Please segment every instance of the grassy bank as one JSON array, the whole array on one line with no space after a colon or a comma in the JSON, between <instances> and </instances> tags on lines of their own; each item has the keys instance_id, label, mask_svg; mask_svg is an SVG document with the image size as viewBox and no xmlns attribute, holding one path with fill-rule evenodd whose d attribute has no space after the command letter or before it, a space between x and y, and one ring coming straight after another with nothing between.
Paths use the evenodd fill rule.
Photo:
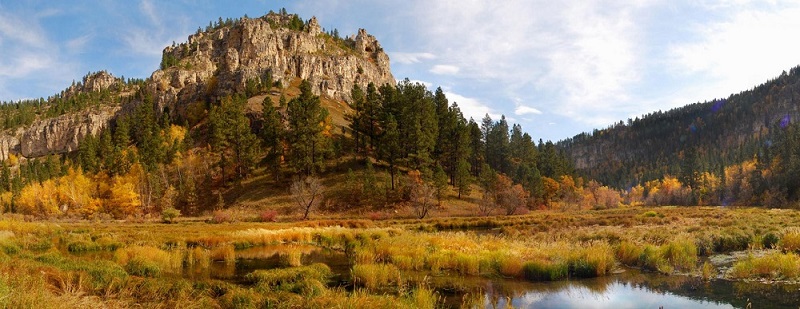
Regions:
<instances>
[{"instance_id":1,"label":"grassy bank","mask_svg":"<svg viewBox=\"0 0 800 309\"><path fill-rule=\"evenodd\" d=\"M449 289L432 283L426 278L490 278L502 280L553 281L602 276L627 266L656 272L675 273L712 278L718 275L706 257L716 254L751 250L747 257L734 262L724 276L735 279L798 280L800 263L796 253L800 247L800 213L789 210L663 207L576 212L535 212L522 216L467 218L437 218L425 220L332 220L289 223L218 223L186 222L175 224L99 222L48 223L24 222L8 218L0 220L0 307L129 307L135 305L157 308L176 307L186 308L330 307L432 308L445 305L439 291ZM277 256L280 267L256 270L237 278L237 253L244 249L287 244L286 249L272 249L266 256ZM339 252L349 259L350 273L334 274L328 264L307 262L316 248ZM474 307L482 291L466 291L460 307ZM221 269L230 274L217 276L196 276Z\"/></svg>"}]
</instances>

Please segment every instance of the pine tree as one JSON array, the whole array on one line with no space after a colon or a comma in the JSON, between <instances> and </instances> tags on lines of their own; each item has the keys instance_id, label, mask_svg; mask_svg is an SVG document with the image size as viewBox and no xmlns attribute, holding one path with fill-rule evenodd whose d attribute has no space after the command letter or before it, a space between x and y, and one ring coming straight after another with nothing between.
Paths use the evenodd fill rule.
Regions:
<instances>
[{"instance_id":1,"label":"pine tree","mask_svg":"<svg viewBox=\"0 0 800 309\"><path fill-rule=\"evenodd\" d=\"M262 103L262 115L263 119L261 131L261 137L265 148L266 154L265 161L269 167L276 179L279 179L279 175L281 160L283 153L283 138L285 134L283 119L282 115L276 110L271 99L267 96Z\"/></svg>"},{"instance_id":2,"label":"pine tree","mask_svg":"<svg viewBox=\"0 0 800 309\"><path fill-rule=\"evenodd\" d=\"M455 184L459 200L465 195L469 195L471 192L472 176L470 172L470 168L469 164L466 159L462 158L463 159L458 160L457 164L455 180Z\"/></svg>"},{"instance_id":3,"label":"pine tree","mask_svg":"<svg viewBox=\"0 0 800 309\"><path fill-rule=\"evenodd\" d=\"M226 178L226 168L229 164L233 164L236 179L242 179L246 177L254 166L258 155L258 137L250 130L250 121L244 113L244 105L246 102L246 98L240 97L228 97L223 98L219 106L214 106L209 114L209 120L211 127L211 143L212 149L220 155L219 164L221 168L223 182Z\"/></svg>"},{"instance_id":4,"label":"pine tree","mask_svg":"<svg viewBox=\"0 0 800 309\"><path fill-rule=\"evenodd\" d=\"M292 167L297 171L309 176L314 172L322 168L323 162L323 156L330 141L323 133L323 126L328 114L327 110L321 107L320 100L318 96L313 95L310 83L305 79L300 85L300 95L292 100L288 103L287 111L289 128L287 134L287 140L291 148L290 162Z\"/></svg>"},{"instance_id":5,"label":"pine tree","mask_svg":"<svg viewBox=\"0 0 800 309\"><path fill-rule=\"evenodd\" d=\"M469 161L471 166L471 173L474 177L480 175L481 169L485 162L485 144L482 138L482 133L481 129L477 123L471 118L468 124L469 146L470 144L471 153L469 157Z\"/></svg>"},{"instance_id":6,"label":"pine tree","mask_svg":"<svg viewBox=\"0 0 800 309\"><path fill-rule=\"evenodd\" d=\"M364 93L358 85L354 85L351 91L351 96L352 100L350 104L353 112L347 115L345 119L349 121L349 126L352 136L354 146L353 151L356 155L362 152L364 145L366 121L367 116L365 113L366 98Z\"/></svg>"},{"instance_id":7,"label":"pine tree","mask_svg":"<svg viewBox=\"0 0 800 309\"><path fill-rule=\"evenodd\" d=\"M447 175L441 165L437 164L434 170L433 179L433 184L436 191L436 197L439 204L441 205L442 201L446 196L448 191L448 179Z\"/></svg>"},{"instance_id":8,"label":"pine tree","mask_svg":"<svg viewBox=\"0 0 800 309\"><path fill-rule=\"evenodd\" d=\"M391 179L391 187L393 191L395 188L395 180L396 166L401 151L399 131L397 125L397 123L392 115L388 115L386 120L384 133L381 137L381 157L389 163L389 168Z\"/></svg>"},{"instance_id":9,"label":"pine tree","mask_svg":"<svg viewBox=\"0 0 800 309\"><path fill-rule=\"evenodd\" d=\"M510 170L509 132L508 124L504 116L502 116L500 121L491 126L486 139L486 158L489 166L498 171L505 174L509 174Z\"/></svg>"}]
</instances>

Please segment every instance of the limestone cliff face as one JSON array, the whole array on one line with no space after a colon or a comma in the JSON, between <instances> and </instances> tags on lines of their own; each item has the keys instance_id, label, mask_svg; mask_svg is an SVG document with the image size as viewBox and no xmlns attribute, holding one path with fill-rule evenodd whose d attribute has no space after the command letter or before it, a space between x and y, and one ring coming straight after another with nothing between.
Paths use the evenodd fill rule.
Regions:
<instances>
[{"instance_id":1,"label":"limestone cliff face","mask_svg":"<svg viewBox=\"0 0 800 309\"><path fill-rule=\"evenodd\" d=\"M65 115L36 122L24 131L19 139L20 147L20 154L27 158L44 156L50 154L70 152L78 150L79 142L88 135L96 136L111 122L120 107L106 107L98 110L93 110L78 114Z\"/></svg>"},{"instance_id":2,"label":"limestone cliff face","mask_svg":"<svg viewBox=\"0 0 800 309\"><path fill-rule=\"evenodd\" d=\"M180 113L191 103L244 91L247 81L264 77L268 73L285 87L298 78L310 80L315 93L336 100L349 100L351 88L356 84L364 88L370 81L377 85L396 84L390 70L389 59L374 36L368 34L362 29L355 35L346 39L335 38L323 32L314 17L303 25L303 30L291 30L292 15L270 14L256 19L243 18L230 25L217 27L213 30L190 35L186 43L170 46L163 50L164 57L172 60L167 68L155 71L144 85L159 107L169 106L172 112ZM52 118L35 120L30 126L0 132L0 159L5 160L11 153L28 158L76 151L81 140L88 135L97 135L119 115L130 112L140 99L132 99L122 106L118 104L107 104ZM138 85L132 86L104 71L85 76L81 83L74 84L60 94L63 99L80 93L110 90L112 96L130 96L138 90Z\"/></svg>"},{"instance_id":3,"label":"limestone cliff face","mask_svg":"<svg viewBox=\"0 0 800 309\"><path fill-rule=\"evenodd\" d=\"M104 107L104 108L35 121L32 125L26 128L20 128L13 131L0 133L0 160L6 160L10 154L20 155L26 158L33 158L53 154L72 152L78 150L79 142L87 135L98 135L114 118L121 107Z\"/></svg>"},{"instance_id":4,"label":"limestone cliff face","mask_svg":"<svg viewBox=\"0 0 800 309\"><path fill-rule=\"evenodd\" d=\"M205 96L219 96L244 91L247 80L260 78L269 73L285 87L294 78L306 79L310 81L316 94L339 100L348 100L353 85L357 84L364 88L370 81L380 86L386 83L394 84L395 80L390 71L389 59L374 36L368 34L362 29L354 36L343 40L334 38L322 32L315 18L310 19L301 32L287 28L289 15L270 14L256 19L243 18L234 24L211 31L194 34L188 37L188 42L165 48L163 52L165 58L175 59L175 65L153 73L148 88L161 105L173 105L177 103L197 101Z\"/></svg>"},{"instance_id":5,"label":"limestone cliff face","mask_svg":"<svg viewBox=\"0 0 800 309\"><path fill-rule=\"evenodd\" d=\"M37 120L28 126L0 132L0 160L5 160L12 154L28 158L33 158L53 154L58 154L76 151L81 140L88 135L97 135L113 120L122 107L109 105L99 108L94 108L80 112L63 115L56 117ZM83 81L66 89L61 95L67 97L80 92L96 92L106 90L121 85L121 80L104 71L85 76Z\"/></svg>"}]
</instances>

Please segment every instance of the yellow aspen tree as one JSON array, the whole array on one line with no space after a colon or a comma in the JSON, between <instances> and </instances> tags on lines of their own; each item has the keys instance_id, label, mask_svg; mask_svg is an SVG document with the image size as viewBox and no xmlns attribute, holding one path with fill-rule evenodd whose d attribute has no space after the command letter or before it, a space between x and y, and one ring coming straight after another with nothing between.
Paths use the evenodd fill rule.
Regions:
<instances>
[{"instance_id":1,"label":"yellow aspen tree","mask_svg":"<svg viewBox=\"0 0 800 309\"><path fill-rule=\"evenodd\" d=\"M110 189L110 196L105 202L105 210L117 218L122 218L133 215L139 212L142 204L139 195L136 191L136 187L134 183L130 182L124 177L117 176L113 178L113 183Z\"/></svg>"}]
</instances>

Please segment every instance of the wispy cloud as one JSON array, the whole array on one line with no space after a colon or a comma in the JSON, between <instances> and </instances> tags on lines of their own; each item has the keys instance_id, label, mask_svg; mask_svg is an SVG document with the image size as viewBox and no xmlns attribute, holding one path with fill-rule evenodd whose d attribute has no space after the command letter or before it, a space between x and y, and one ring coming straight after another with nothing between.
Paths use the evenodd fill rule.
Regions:
<instances>
[{"instance_id":1,"label":"wispy cloud","mask_svg":"<svg viewBox=\"0 0 800 309\"><path fill-rule=\"evenodd\" d=\"M472 118L476 121L480 121L487 113L492 119L500 119L501 114L491 108L479 100L478 99L466 97L456 93L445 91L444 93L450 102L456 102L466 119Z\"/></svg>"},{"instance_id":2,"label":"wispy cloud","mask_svg":"<svg viewBox=\"0 0 800 309\"><path fill-rule=\"evenodd\" d=\"M541 115L542 113L541 111L533 107L519 105L519 106L516 107L514 111L515 115L521 116L524 115Z\"/></svg>"},{"instance_id":3,"label":"wispy cloud","mask_svg":"<svg viewBox=\"0 0 800 309\"><path fill-rule=\"evenodd\" d=\"M439 64L441 65L434 65L430 70L430 72L435 74L442 75L454 75L459 73L460 69L458 66L450 65L443 65Z\"/></svg>"},{"instance_id":4,"label":"wispy cloud","mask_svg":"<svg viewBox=\"0 0 800 309\"><path fill-rule=\"evenodd\" d=\"M647 3L632 3L628 1L594 2L562 2L512 0L499 3L480 1L456 1L416 2L417 13L424 18L416 25L428 44L422 48L436 51L437 59L448 64L434 66L429 72L440 75L457 74L459 78L475 81L483 81L499 89L495 93L509 101L518 96L557 115L569 117L576 121L595 125L613 118L612 114L631 100L629 90L640 78L638 67L642 54L636 44L642 33L636 19ZM532 113L530 109L522 108L519 112ZM506 110L513 110L517 106L506 106ZM609 116L598 119L598 114ZM560 104L549 105L549 101Z\"/></svg>"},{"instance_id":5,"label":"wispy cloud","mask_svg":"<svg viewBox=\"0 0 800 309\"><path fill-rule=\"evenodd\" d=\"M68 50L73 53L78 53L83 52L87 45L90 41L94 35L88 34L71 39L67 41L65 45Z\"/></svg>"},{"instance_id":6,"label":"wispy cloud","mask_svg":"<svg viewBox=\"0 0 800 309\"><path fill-rule=\"evenodd\" d=\"M726 97L730 94L749 89L778 75L782 70L786 70L800 63L800 42L791 38L789 34L795 29L800 29L800 6L791 3L788 8L782 5L771 5L756 7L743 3L723 3L713 8L723 10L722 18L715 21L693 24L692 28L696 34L697 40L674 43L669 50L674 75L684 79L701 78L706 80L702 87L693 87L686 89L692 91L681 95L692 95L695 101L720 97Z\"/></svg>"},{"instance_id":7,"label":"wispy cloud","mask_svg":"<svg viewBox=\"0 0 800 309\"><path fill-rule=\"evenodd\" d=\"M17 16L0 11L0 37L5 41L10 41L25 45L29 47L33 47L40 48L45 46L47 42L44 32L36 20L24 19Z\"/></svg>"},{"instance_id":8,"label":"wispy cloud","mask_svg":"<svg viewBox=\"0 0 800 309\"><path fill-rule=\"evenodd\" d=\"M66 85L66 81L73 77L75 66L74 60L65 57L60 46L49 38L42 25L42 19L56 15L60 11L53 9L49 9L42 12L0 11L0 66L0 74L3 78L0 84L0 100L13 100L32 97L27 88L43 89L48 92L37 94L43 96L49 95L61 89L53 85Z\"/></svg>"},{"instance_id":9,"label":"wispy cloud","mask_svg":"<svg viewBox=\"0 0 800 309\"><path fill-rule=\"evenodd\" d=\"M431 89L432 86L433 88L433 84L430 82L421 80L417 80L411 79L412 80L408 80L412 83L416 83L424 85L426 88ZM398 82L400 82L399 79Z\"/></svg>"},{"instance_id":10,"label":"wispy cloud","mask_svg":"<svg viewBox=\"0 0 800 309\"><path fill-rule=\"evenodd\" d=\"M393 63L410 64L419 63L423 61L428 60L435 59L436 57L433 53L420 52L416 53L404 52L390 52L389 54L391 59Z\"/></svg>"}]
</instances>

